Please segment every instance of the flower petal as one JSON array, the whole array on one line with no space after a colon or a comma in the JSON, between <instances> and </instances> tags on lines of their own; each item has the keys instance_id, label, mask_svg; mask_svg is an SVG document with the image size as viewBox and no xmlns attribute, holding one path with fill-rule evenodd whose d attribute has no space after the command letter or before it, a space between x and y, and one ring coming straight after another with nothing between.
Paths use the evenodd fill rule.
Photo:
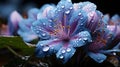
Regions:
<instances>
[{"instance_id":1,"label":"flower petal","mask_svg":"<svg viewBox=\"0 0 120 67\"><path fill-rule=\"evenodd\" d=\"M27 32L20 30L18 30L18 34L22 37L25 42L31 42L33 40L38 38L38 36L34 33L31 31L27 31Z\"/></svg>"},{"instance_id":2,"label":"flower petal","mask_svg":"<svg viewBox=\"0 0 120 67\"><path fill-rule=\"evenodd\" d=\"M75 49L72 47L68 47L70 46L66 47L63 47L58 51L56 55L58 59L62 60L64 64L65 63L74 55L74 54L76 50L77 49Z\"/></svg>"},{"instance_id":3,"label":"flower petal","mask_svg":"<svg viewBox=\"0 0 120 67\"><path fill-rule=\"evenodd\" d=\"M8 24L10 35L16 34L15 33L18 28L18 23L22 20L22 16L16 11L13 11L10 16Z\"/></svg>"},{"instance_id":4,"label":"flower petal","mask_svg":"<svg viewBox=\"0 0 120 67\"><path fill-rule=\"evenodd\" d=\"M108 23L110 19L109 15L107 14L103 16L102 20L104 23Z\"/></svg>"},{"instance_id":5,"label":"flower petal","mask_svg":"<svg viewBox=\"0 0 120 67\"><path fill-rule=\"evenodd\" d=\"M35 8L33 8L29 10L28 13L28 18L34 19L37 20L37 15L39 11L39 9Z\"/></svg>"},{"instance_id":6,"label":"flower petal","mask_svg":"<svg viewBox=\"0 0 120 67\"><path fill-rule=\"evenodd\" d=\"M42 18L50 18L54 16L54 12L55 6L52 4L47 4L42 7L37 15L37 18L38 20Z\"/></svg>"},{"instance_id":7,"label":"flower petal","mask_svg":"<svg viewBox=\"0 0 120 67\"><path fill-rule=\"evenodd\" d=\"M71 15L73 11L73 9L72 2L68 0L61 0L58 4L55 10L55 15L53 19L54 21L61 24L61 25L66 27L68 24L69 19L70 20Z\"/></svg>"},{"instance_id":8,"label":"flower petal","mask_svg":"<svg viewBox=\"0 0 120 67\"><path fill-rule=\"evenodd\" d=\"M119 22L120 18L120 16L116 14L111 18L111 21L115 23L116 24L120 24L120 20Z\"/></svg>"},{"instance_id":9,"label":"flower petal","mask_svg":"<svg viewBox=\"0 0 120 67\"><path fill-rule=\"evenodd\" d=\"M49 40L39 41L37 45L36 46L36 53L37 57L43 57L48 56L52 54L57 52L62 46L62 43L58 40L54 39L56 40Z\"/></svg>"},{"instance_id":10,"label":"flower petal","mask_svg":"<svg viewBox=\"0 0 120 67\"><path fill-rule=\"evenodd\" d=\"M95 4L88 1L86 2L82 2L82 10L86 11L88 13L96 10L97 6ZM81 2L79 5L81 6Z\"/></svg>"},{"instance_id":11,"label":"flower petal","mask_svg":"<svg viewBox=\"0 0 120 67\"><path fill-rule=\"evenodd\" d=\"M19 25L19 29L21 29L21 30L26 32L31 30L32 23L35 21L32 19L24 19L20 21Z\"/></svg>"},{"instance_id":12,"label":"flower petal","mask_svg":"<svg viewBox=\"0 0 120 67\"><path fill-rule=\"evenodd\" d=\"M89 52L88 55L94 60L99 63L102 63L107 57L103 54L99 53L95 53Z\"/></svg>"},{"instance_id":13,"label":"flower petal","mask_svg":"<svg viewBox=\"0 0 120 67\"><path fill-rule=\"evenodd\" d=\"M54 23L53 22L49 22L48 19L40 19L36 21L35 21L32 26L31 28L37 35L38 33L38 36L42 39L49 39L50 37L50 32L52 32L54 28L53 29L54 25L53 27Z\"/></svg>"},{"instance_id":14,"label":"flower petal","mask_svg":"<svg viewBox=\"0 0 120 67\"><path fill-rule=\"evenodd\" d=\"M86 11L85 13L84 11L80 9L72 13L72 15L70 19L69 24L71 26L70 29L70 33L72 36L78 33L78 32L83 30L88 18L87 17Z\"/></svg>"},{"instance_id":15,"label":"flower petal","mask_svg":"<svg viewBox=\"0 0 120 67\"><path fill-rule=\"evenodd\" d=\"M89 32L87 31L83 31L79 33L78 34L71 38L70 42L70 46L71 45L74 47L80 47L84 45L88 42L89 42L93 41L91 40L91 36Z\"/></svg>"}]
</instances>

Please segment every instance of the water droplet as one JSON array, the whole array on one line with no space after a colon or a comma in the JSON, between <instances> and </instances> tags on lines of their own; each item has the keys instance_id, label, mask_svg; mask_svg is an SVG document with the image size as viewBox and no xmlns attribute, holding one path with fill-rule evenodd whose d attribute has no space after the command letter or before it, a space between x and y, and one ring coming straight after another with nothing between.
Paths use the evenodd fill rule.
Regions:
<instances>
[{"instance_id":1,"label":"water droplet","mask_svg":"<svg viewBox=\"0 0 120 67\"><path fill-rule=\"evenodd\" d=\"M67 51L63 50L60 52L64 53Z\"/></svg>"},{"instance_id":2,"label":"water droplet","mask_svg":"<svg viewBox=\"0 0 120 67\"><path fill-rule=\"evenodd\" d=\"M51 48L49 46L45 46L44 48L43 46L43 51L45 52L49 50Z\"/></svg>"},{"instance_id":3,"label":"water droplet","mask_svg":"<svg viewBox=\"0 0 120 67\"><path fill-rule=\"evenodd\" d=\"M50 22L52 22L51 18L49 21Z\"/></svg>"},{"instance_id":4,"label":"water droplet","mask_svg":"<svg viewBox=\"0 0 120 67\"><path fill-rule=\"evenodd\" d=\"M90 22L95 22L93 20Z\"/></svg>"},{"instance_id":5,"label":"water droplet","mask_svg":"<svg viewBox=\"0 0 120 67\"><path fill-rule=\"evenodd\" d=\"M116 55L115 51L114 53L113 51L113 55Z\"/></svg>"},{"instance_id":6,"label":"water droplet","mask_svg":"<svg viewBox=\"0 0 120 67\"><path fill-rule=\"evenodd\" d=\"M83 25L83 23L80 24Z\"/></svg>"},{"instance_id":7,"label":"water droplet","mask_svg":"<svg viewBox=\"0 0 120 67\"><path fill-rule=\"evenodd\" d=\"M61 6L61 8L64 8L66 6Z\"/></svg>"},{"instance_id":8,"label":"water droplet","mask_svg":"<svg viewBox=\"0 0 120 67\"><path fill-rule=\"evenodd\" d=\"M65 51L70 52L71 50L71 48L67 48L67 50Z\"/></svg>"},{"instance_id":9,"label":"water droplet","mask_svg":"<svg viewBox=\"0 0 120 67\"><path fill-rule=\"evenodd\" d=\"M80 37L79 41L82 40Z\"/></svg>"},{"instance_id":10,"label":"water droplet","mask_svg":"<svg viewBox=\"0 0 120 67\"><path fill-rule=\"evenodd\" d=\"M92 13L90 13L90 15L92 18L94 14Z\"/></svg>"},{"instance_id":11,"label":"water droplet","mask_svg":"<svg viewBox=\"0 0 120 67\"><path fill-rule=\"evenodd\" d=\"M44 22L43 25L46 25Z\"/></svg>"},{"instance_id":12,"label":"water droplet","mask_svg":"<svg viewBox=\"0 0 120 67\"><path fill-rule=\"evenodd\" d=\"M36 32L37 33L39 33L38 29Z\"/></svg>"},{"instance_id":13,"label":"water droplet","mask_svg":"<svg viewBox=\"0 0 120 67\"><path fill-rule=\"evenodd\" d=\"M73 9L73 7L70 7L70 9Z\"/></svg>"},{"instance_id":14,"label":"water droplet","mask_svg":"<svg viewBox=\"0 0 120 67\"><path fill-rule=\"evenodd\" d=\"M87 40L87 38L82 38L85 40Z\"/></svg>"},{"instance_id":15,"label":"water droplet","mask_svg":"<svg viewBox=\"0 0 120 67\"><path fill-rule=\"evenodd\" d=\"M69 14L70 12L70 10L65 11L66 14Z\"/></svg>"},{"instance_id":16,"label":"water droplet","mask_svg":"<svg viewBox=\"0 0 120 67\"><path fill-rule=\"evenodd\" d=\"M42 46L45 44L40 44Z\"/></svg>"},{"instance_id":17,"label":"water droplet","mask_svg":"<svg viewBox=\"0 0 120 67\"><path fill-rule=\"evenodd\" d=\"M80 15L81 15L81 13L77 14Z\"/></svg>"},{"instance_id":18,"label":"water droplet","mask_svg":"<svg viewBox=\"0 0 120 67\"><path fill-rule=\"evenodd\" d=\"M44 34L43 32L42 36L46 36L45 32Z\"/></svg>"},{"instance_id":19,"label":"water droplet","mask_svg":"<svg viewBox=\"0 0 120 67\"><path fill-rule=\"evenodd\" d=\"M69 2L71 2L71 0L66 0Z\"/></svg>"},{"instance_id":20,"label":"water droplet","mask_svg":"<svg viewBox=\"0 0 120 67\"><path fill-rule=\"evenodd\" d=\"M98 61L102 62L105 61L100 58L97 58Z\"/></svg>"},{"instance_id":21,"label":"water droplet","mask_svg":"<svg viewBox=\"0 0 120 67\"><path fill-rule=\"evenodd\" d=\"M63 59L65 57L62 55L58 58Z\"/></svg>"},{"instance_id":22,"label":"water droplet","mask_svg":"<svg viewBox=\"0 0 120 67\"><path fill-rule=\"evenodd\" d=\"M79 18L82 19L83 19L83 17Z\"/></svg>"},{"instance_id":23,"label":"water droplet","mask_svg":"<svg viewBox=\"0 0 120 67\"><path fill-rule=\"evenodd\" d=\"M53 45L51 48L52 49L54 49Z\"/></svg>"}]
</instances>

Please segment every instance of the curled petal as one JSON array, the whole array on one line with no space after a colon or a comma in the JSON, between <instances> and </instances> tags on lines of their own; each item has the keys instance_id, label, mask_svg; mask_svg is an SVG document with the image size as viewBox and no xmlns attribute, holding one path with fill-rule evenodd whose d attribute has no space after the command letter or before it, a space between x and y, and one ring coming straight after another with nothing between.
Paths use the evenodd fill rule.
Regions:
<instances>
[{"instance_id":1,"label":"curled petal","mask_svg":"<svg viewBox=\"0 0 120 67\"><path fill-rule=\"evenodd\" d=\"M77 49L75 49L71 47L65 47L67 48L64 47L60 49L56 54L57 58L63 61L63 63L66 63L74 54L76 50Z\"/></svg>"},{"instance_id":2,"label":"curled petal","mask_svg":"<svg viewBox=\"0 0 120 67\"><path fill-rule=\"evenodd\" d=\"M107 57L103 54L99 53L95 53L89 52L88 55L94 60L99 63L102 63Z\"/></svg>"}]
</instances>

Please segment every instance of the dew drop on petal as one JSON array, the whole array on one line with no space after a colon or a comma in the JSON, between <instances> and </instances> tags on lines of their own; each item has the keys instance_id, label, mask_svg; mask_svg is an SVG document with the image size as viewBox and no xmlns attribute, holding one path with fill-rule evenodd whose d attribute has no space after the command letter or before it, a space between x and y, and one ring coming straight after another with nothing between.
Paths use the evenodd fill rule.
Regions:
<instances>
[{"instance_id":1,"label":"dew drop on petal","mask_svg":"<svg viewBox=\"0 0 120 67\"><path fill-rule=\"evenodd\" d=\"M80 37L79 41L82 40Z\"/></svg>"},{"instance_id":2,"label":"dew drop on petal","mask_svg":"<svg viewBox=\"0 0 120 67\"><path fill-rule=\"evenodd\" d=\"M45 52L49 50L51 48L49 46L45 46L44 48L43 46L43 51Z\"/></svg>"},{"instance_id":3,"label":"dew drop on petal","mask_svg":"<svg viewBox=\"0 0 120 67\"><path fill-rule=\"evenodd\" d=\"M43 25L46 25L44 22Z\"/></svg>"},{"instance_id":4,"label":"dew drop on petal","mask_svg":"<svg viewBox=\"0 0 120 67\"><path fill-rule=\"evenodd\" d=\"M71 50L71 48L67 48L67 50L65 51L70 52Z\"/></svg>"},{"instance_id":5,"label":"dew drop on petal","mask_svg":"<svg viewBox=\"0 0 120 67\"><path fill-rule=\"evenodd\" d=\"M36 33L38 34L39 32L37 29Z\"/></svg>"},{"instance_id":6,"label":"dew drop on petal","mask_svg":"<svg viewBox=\"0 0 120 67\"><path fill-rule=\"evenodd\" d=\"M80 15L81 15L81 13L77 14Z\"/></svg>"},{"instance_id":7,"label":"dew drop on petal","mask_svg":"<svg viewBox=\"0 0 120 67\"><path fill-rule=\"evenodd\" d=\"M67 51L63 50L60 52L64 53Z\"/></svg>"},{"instance_id":8,"label":"dew drop on petal","mask_svg":"<svg viewBox=\"0 0 120 67\"><path fill-rule=\"evenodd\" d=\"M66 14L69 14L70 12L70 10L65 11Z\"/></svg>"},{"instance_id":9,"label":"dew drop on petal","mask_svg":"<svg viewBox=\"0 0 120 67\"><path fill-rule=\"evenodd\" d=\"M62 55L58 58L63 59L65 57Z\"/></svg>"},{"instance_id":10,"label":"dew drop on petal","mask_svg":"<svg viewBox=\"0 0 120 67\"><path fill-rule=\"evenodd\" d=\"M64 8L66 6L61 6L61 8Z\"/></svg>"},{"instance_id":11,"label":"dew drop on petal","mask_svg":"<svg viewBox=\"0 0 120 67\"><path fill-rule=\"evenodd\" d=\"M51 18L50 20L47 21L52 22Z\"/></svg>"},{"instance_id":12,"label":"dew drop on petal","mask_svg":"<svg viewBox=\"0 0 120 67\"><path fill-rule=\"evenodd\" d=\"M115 51L114 53L113 51L113 55L116 55Z\"/></svg>"},{"instance_id":13,"label":"dew drop on petal","mask_svg":"<svg viewBox=\"0 0 120 67\"><path fill-rule=\"evenodd\" d=\"M83 19L83 17L79 18L82 19Z\"/></svg>"},{"instance_id":14,"label":"dew drop on petal","mask_svg":"<svg viewBox=\"0 0 120 67\"><path fill-rule=\"evenodd\" d=\"M79 24L82 25L83 25L83 23Z\"/></svg>"},{"instance_id":15,"label":"dew drop on petal","mask_svg":"<svg viewBox=\"0 0 120 67\"><path fill-rule=\"evenodd\" d=\"M87 38L82 38L85 40L87 40Z\"/></svg>"},{"instance_id":16,"label":"dew drop on petal","mask_svg":"<svg viewBox=\"0 0 120 67\"><path fill-rule=\"evenodd\" d=\"M90 14L91 17L93 17L93 14Z\"/></svg>"},{"instance_id":17,"label":"dew drop on petal","mask_svg":"<svg viewBox=\"0 0 120 67\"><path fill-rule=\"evenodd\" d=\"M69 2L71 2L71 0L66 0Z\"/></svg>"},{"instance_id":18,"label":"dew drop on petal","mask_svg":"<svg viewBox=\"0 0 120 67\"><path fill-rule=\"evenodd\" d=\"M43 32L42 36L46 36L45 32L44 34Z\"/></svg>"},{"instance_id":19,"label":"dew drop on petal","mask_svg":"<svg viewBox=\"0 0 120 67\"><path fill-rule=\"evenodd\" d=\"M90 22L95 22L93 20Z\"/></svg>"},{"instance_id":20,"label":"dew drop on petal","mask_svg":"<svg viewBox=\"0 0 120 67\"><path fill-rule=\"evenodd\" d=\"M39 44L42 46L43 46L43 44Z\"/></svg>"},{"instance_id":21,"label":"dew drop on petal","mask_svg":"<svg viewBox=\"0 0 120 67\"><path fill-rule=\"evenodd\" d=\"M70 7L70 9L73 9L73 7Z\"/></svg>"}]
</instances>

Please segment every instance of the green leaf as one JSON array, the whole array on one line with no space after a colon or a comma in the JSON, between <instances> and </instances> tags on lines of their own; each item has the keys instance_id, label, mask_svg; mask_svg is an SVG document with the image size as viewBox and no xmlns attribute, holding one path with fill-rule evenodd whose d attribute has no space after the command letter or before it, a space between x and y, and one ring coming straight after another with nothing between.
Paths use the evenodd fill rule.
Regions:
<instances>
[{"instance_id":1,"label":"green leaf","mask_svg":"<svg viewBox=\"0 0 120 67\"><path fill-rule=\"evenodd\" d=\"M34 54L34 53L35 48L33 47L31 47L25 44L21 37L15 36L8 37L0 36L0 49L5 48L7 46L9 46L13 48L13 49L17 49L20 50L20 54L25 55L30 55Z\"/></svg>"}]
</instances>

